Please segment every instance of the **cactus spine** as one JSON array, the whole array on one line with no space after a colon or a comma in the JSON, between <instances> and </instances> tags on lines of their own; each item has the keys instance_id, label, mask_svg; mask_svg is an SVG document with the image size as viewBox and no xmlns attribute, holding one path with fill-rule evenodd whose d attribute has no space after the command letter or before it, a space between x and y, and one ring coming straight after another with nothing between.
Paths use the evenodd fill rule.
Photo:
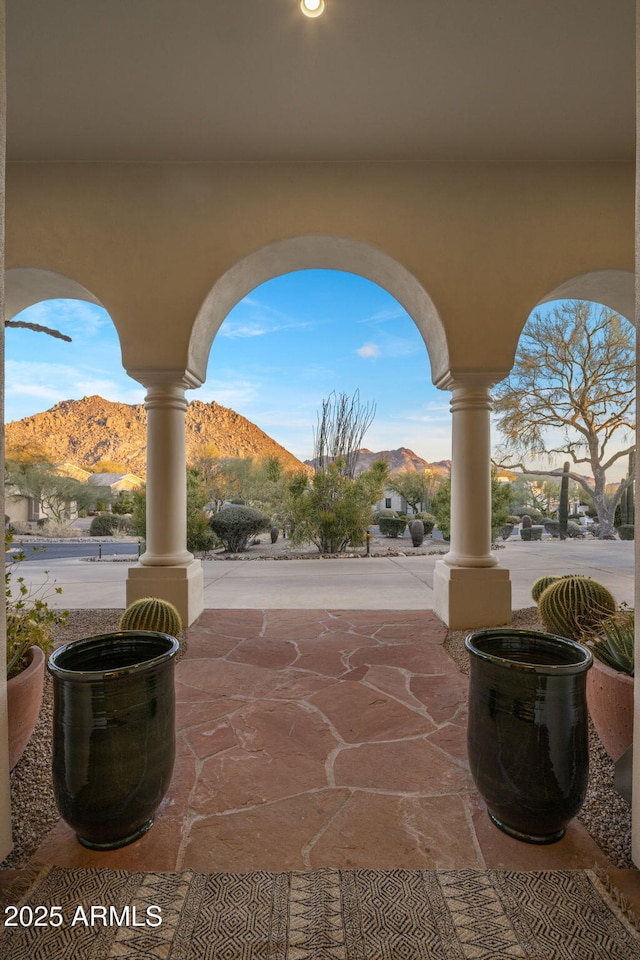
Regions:
<instances>
[{"instance_id":1,"label":"cactus spine","mask_svg":"<svg viewBox=\"0 0 640 960\"><path fill-rule=\"evenodd\" d=\"M563 471L561 482L561 486L560 499L558 511L559 529L559 536L561 540L565 540L567 536L569 505L569 478L570 462L564 462Z\"/></svg>"},{"instance_id":2,"label":"cactus spine","mask_svg":"<svg viewBox=\"0 0 640 960\"><path fill-rule=\"evenodd\" d=\"M616 607L615 599L605 586L587 577L579 576L565 576L552 583L543 590L538 601L539 616L547 631L559 636L574 640L593 631L601 621L615 613Z\"/></svg>"},{"instance_id":3,"label":"cactus spine","mask_svg":"<svg viewBox=\"0 0 640 960\"><path fill-rule=\"evenodd\" d=\"M550 584L555 582L561 578L557 575L546 575L537 579L533 584L531 590L531 595L533 600L537 604L542 593Z\"/></svg>"},{"instance_id":4,"label":"cactus spine","mask_svg":"<svg viewBox=\"0 0 640 960\"><path fill-rule=\"evenodd\" d=\"M165 633L177 638L182 631L182 624L180 615L175 606L167 601L153 597L136 600L128 606L121 618L120 625L120 630L144 630Z\"/></svg>"}]
</instances>

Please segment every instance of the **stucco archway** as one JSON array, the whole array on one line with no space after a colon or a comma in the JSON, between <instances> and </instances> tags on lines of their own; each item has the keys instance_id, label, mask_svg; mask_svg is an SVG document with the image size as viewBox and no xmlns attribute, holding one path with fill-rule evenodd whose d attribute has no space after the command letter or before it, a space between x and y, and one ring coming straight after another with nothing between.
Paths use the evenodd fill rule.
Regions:
<instances>
[{"instance_id":1,"label":"stucco archway","mask_svg":"<svg viewBox=\"0 0 640 960\"><path fill-rule=\"evenodd\" d=\"M536 306L553 301L563 299L586 300L605 305L619 314L635 325L635 274L629 270L603 269L580 274L572 277L560 284L543 297Z\"/></svg>"},{"instance_id":2,"label":"stucco archway","mask_svg":"<svg viewBox=\"0 0 640 960\"><path fill-rule=\"evenodd\" d=\"M100 300L78 282L71 278L55 272L38 268L24 267L8 268L5 274L5 317L10 320L25 309L39 302L54 299L67 299L84 300L102 306Z\"/></svg>"},{"instance_id":3,"label":"stucco archway","mask_svg":"<svg viewBox=\"0 0 640 960\"><path fill-rule=\"evenodd\" d=\"M409 271L386 253L368 243L347 238L323 235L307 235L279 240L256 250L239 261L217 280L202 303L193 327L189 345L188 367L204 382L209 351L215 335L231 309L245 296L262 283L289 272L308 269L331 269L357 274L378 284L398 300L416 324L424 340L430 360L434 383L449 371L449 352L444 326L431 297Z\"/></svg>"}]
</instances>

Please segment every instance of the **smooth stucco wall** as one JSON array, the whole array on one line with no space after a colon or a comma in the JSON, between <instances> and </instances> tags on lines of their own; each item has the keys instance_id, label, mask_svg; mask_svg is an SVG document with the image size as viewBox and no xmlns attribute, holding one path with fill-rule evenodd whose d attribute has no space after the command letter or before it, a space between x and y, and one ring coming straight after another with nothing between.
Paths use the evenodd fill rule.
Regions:
<instances>
[{"instance_id":1,"label":"smooth stucco wall","mask_svg":"<svg viewBox=\"0 0 640 960\"><path fill-rule=\"evenodd\" d=\"M634 167L628 164L26 164L9 164L7 176L7 267L34 267L57 272L79 283L108 309L121 336L125 366L129 369L187 366L190 330L207 293L224 274L255 251L286 238L311 235L340 237L374 246L410 273L429 296L444 326L450 357L437 361L439 376L445 367L508 370L527 314L553 289L578 274L599 270L634 270ZM288 268L285 260L273 268L281 272ZM413 316L424 332L426 319ZM244 287L253 282L250 270Z\"/></svg>"}]
</instances>

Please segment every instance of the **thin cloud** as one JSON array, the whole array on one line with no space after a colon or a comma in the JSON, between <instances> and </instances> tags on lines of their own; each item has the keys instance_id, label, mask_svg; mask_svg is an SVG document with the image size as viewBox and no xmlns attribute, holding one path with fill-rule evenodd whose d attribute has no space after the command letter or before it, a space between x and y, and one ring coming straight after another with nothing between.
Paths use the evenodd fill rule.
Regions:
<instances>
[{"instance_id":1,"label":"thin cloud","mask_svg":"<svg viewBox=\"0 0 640 960\"><path fill-rule=\"evenodd\" d=\"M355 350L356 354L363 358L370 359L374 359L382 355L379 346L375 343L370 342L365 344L361 347Z\"/></svg>"},{"instance_id":2,"label":"thin cloud","mask_svg":"<svg viewBox=\"0 0 640 960\"><path fill-rule=\"evenodd\" d=\"M376 312L366 317L360 318L355 322L362 323L379 324L400 319L411 319L405 310L399 303L395 307L391 306Z\"/></svg>"},{"instance_id":3,"label":"thin cloud","mask_svg":"<svg viewBox=\"0 0 640 960\"><path fill-rule=\"evenodd\" d=\"M232 321L226 320L217 335L232 339L238 339L262 336L272 331L263 326L249 324L233 323Z\"/></svg>"},{"instance_id":4,"label":"thin cloud","mask_svg":"<svg viewBox=\"0 0 640 960\"><path fill-rule=\"evenodd\" d=\"M37 303L25 309L14 318L57 328L73 337L85 336L92 337L105 333L108 328L112 326L114 338L117 335L109 314L101 306L80 300L57 299Z\"/></svg>"}]
</instances>

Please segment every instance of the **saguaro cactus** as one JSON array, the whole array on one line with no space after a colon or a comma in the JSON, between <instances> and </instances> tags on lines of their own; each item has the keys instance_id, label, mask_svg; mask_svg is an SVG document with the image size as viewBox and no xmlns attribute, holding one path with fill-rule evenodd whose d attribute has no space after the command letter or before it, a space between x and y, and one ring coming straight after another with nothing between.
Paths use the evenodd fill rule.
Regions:
<instances>
[{"instance_id":1,"label":"saguaro cactus","mask_svg":"<svg viewBox=\"0 0 640 960\"><path fill-rule=\"evenodd\" d=\"M558 511L559 529L559 536L561 540L566 539L567 535L569 504L569 478L570 462L564 462L563 471L561 482L561 486L560 499Z\"/></svg>"}]
</instances>

